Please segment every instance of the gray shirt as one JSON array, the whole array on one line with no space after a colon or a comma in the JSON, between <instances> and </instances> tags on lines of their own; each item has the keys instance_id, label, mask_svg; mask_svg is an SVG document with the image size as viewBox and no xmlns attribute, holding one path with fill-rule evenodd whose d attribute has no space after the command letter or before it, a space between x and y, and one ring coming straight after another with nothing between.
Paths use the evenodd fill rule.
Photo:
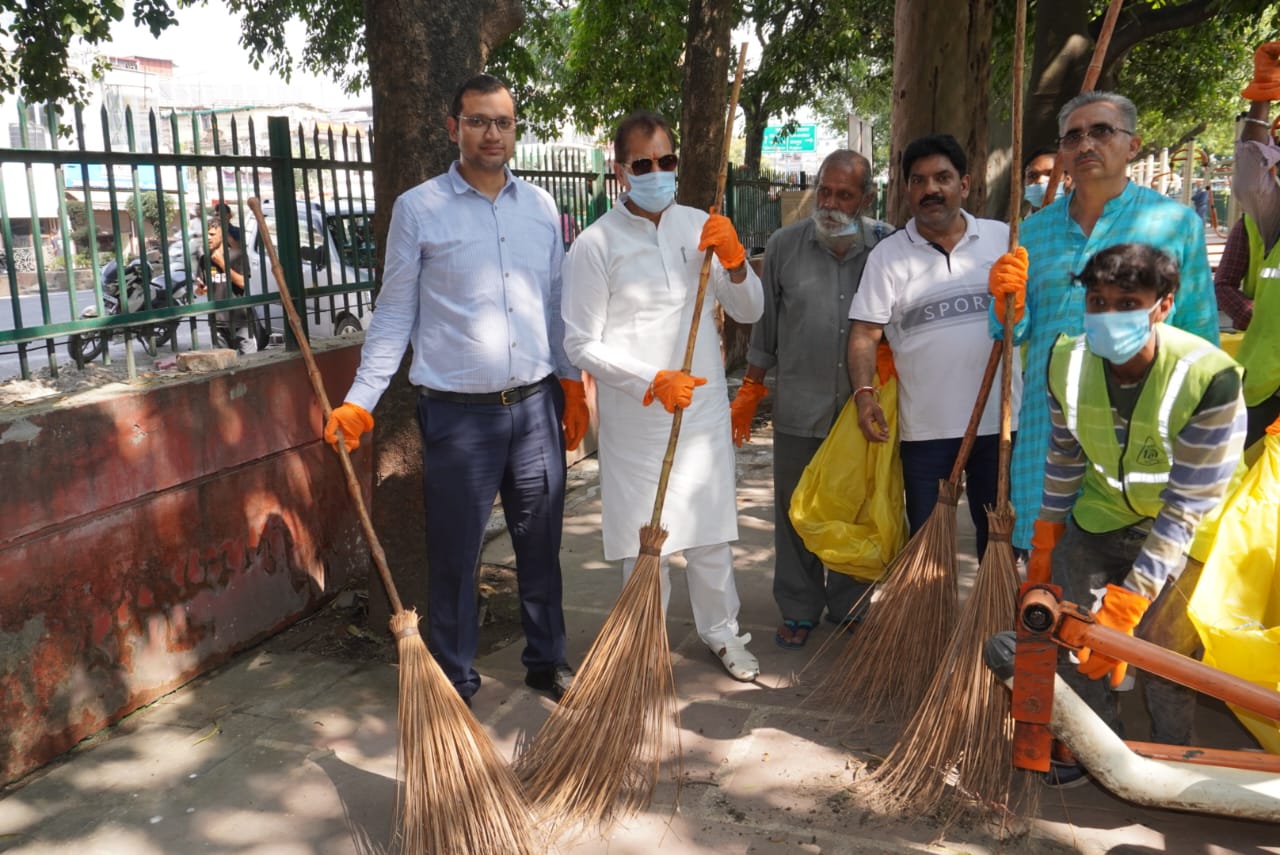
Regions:
<instances>
[{"instance_id":1,"label":"gray shirt","mask_svg":"<svg viewBox=\"0 0 1280 855\"><path fill-rule=\"evenodd\" d=\"M808 217L775 232L767 243L763 271L765 305L763 315L753 327L747 361L766 370L776 367L773 395L774 431L801 437L825 437L851 392L846 363L850 305L859 283L870 248L894 229L882 222L862 216L859 234L843 257L838 257L819 241L814 222Z\"/></svg>"}]
</instances>

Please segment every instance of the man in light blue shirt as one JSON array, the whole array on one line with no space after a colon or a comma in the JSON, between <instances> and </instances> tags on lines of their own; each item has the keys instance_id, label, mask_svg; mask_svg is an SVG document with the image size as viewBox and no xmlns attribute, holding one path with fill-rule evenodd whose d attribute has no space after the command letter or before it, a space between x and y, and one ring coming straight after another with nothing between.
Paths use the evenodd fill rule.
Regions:
<instances>
[{"instance_id":1,"label":"man in light blue shirt","mask_svg":"<svg viewBox=\"0 0 1280 855\"><path fill-rule=\"evenodd\" d=\"M570 447L576 445L586 424L581 375L565 358L560 304L562 247L557 206L546 192L515 177L506 166L513 153L516 129L513 98L501 80L480 74L461 84L446 123L460 155L449 171L405 192L395 202L388 234L382 286L352 387L326 427L326 440L336 445L338 427L349 449L374 425L371 412L412 344L409 379L420 391L418 416L423 442L428 568L428 646L467 704L481 682L473 664L478 642L476 578L485 527L496 495L500 495L516 558L522 621L528 644L523 653L527 684L560 699L573 680L566 658L559 557L564 499L566 435L560 431L563 416Z\"/></svg>"}]
</instances>

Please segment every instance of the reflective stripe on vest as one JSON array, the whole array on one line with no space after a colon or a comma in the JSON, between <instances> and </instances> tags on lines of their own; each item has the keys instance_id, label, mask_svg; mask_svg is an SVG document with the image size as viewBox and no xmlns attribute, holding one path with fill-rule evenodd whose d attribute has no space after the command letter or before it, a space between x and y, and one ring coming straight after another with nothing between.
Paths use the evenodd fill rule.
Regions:
<instances>
[{"instance_id":1,"label":"reflective stripe on vest","mask_svg":"<svg viewBox=\"0 0 1280 855\"><path fill-rule=\"evenodd\" d=\"M1088 461L1082 494L1073 513L1088 531L1106 531L1155 516L1162 505L1161 493L1169 481L1175 438L1185 426L1213 376L1232 363L1219 349L1198 337L1159 324L1160 348L1137 400L1127 428L1125 446L1119 445L1106 388L1106 363L1089 352L1085 335L1069 340L1063 337L1055 347L1049 366L1050 387L1062 407L1068 429L1080 444Z\"/></svg>"},{"instance_id":2,"label":"reflective stripe on vest","mask_svg":"<svg viewBox=\"0 0 1280 855\"><path fill-rule=\"evenodd\" d=\"M1243 388L1246 405L1256 406L1275 394L1280 387L1280 277L1280 239L1269 253L1265 252L1263 239L1254 220L1246 215L1244 219L1249 251L1249 261L1246 277L1242 285L1242 292L1254 301L1252 318L1237 352L1237 359L1245 371Z\"/></svg>"}]
</instances>

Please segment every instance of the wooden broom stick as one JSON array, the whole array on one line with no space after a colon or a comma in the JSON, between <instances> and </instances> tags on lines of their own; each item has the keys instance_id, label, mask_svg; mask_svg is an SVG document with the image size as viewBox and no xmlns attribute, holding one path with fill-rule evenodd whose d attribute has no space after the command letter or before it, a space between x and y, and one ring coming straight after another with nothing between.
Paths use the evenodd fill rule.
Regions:
<instances>
[{"instance_id":1,"label":"wooden broom stick","mask_svg":"<svg viewBox=\"0 0 1280 855\"><path fill-rule=\"evenodd\" d=\"M716 189L715 201L712 207L712 213L716 212L725 192L729 151L732 142L734 121L743 77L748 44L743 41L740 50L724 133ZM666 492L682 423L683 408L676 407L660 473L650 527L660 527ZM681 371L687 374L691 372L695 351L697 335L714 253L712 248L707 248L699 274L699 282Z\"/></svg>"},{"instance_id":2,"label":"wooden broom stick","mask_svg":"<svg viewBox=\"0 0 1280 855\"><path fill-rule=\"evenodd\" d=\"M419 632L417 611L403 609L340 430L336 445L349 493L392 608L391 626L400 659L397 757L400 776L395 814L402 855L429 855L446 852L467 852L479 855L532 855L545 850L538 841L516 780L429 651ZM287 281L258 198L252 197L247 204L255 216L279 291L284 312L301 350L309 378L327 423L332 411L314 356L291 298Z\"/></svg>"},{"instance_id":3,"label":"wooden broom stick","mask_svg":"<svg viewBox=\"0 0 1280 855\"><path fill-rule=\"evenodd\" d=\"M1091 60L1081 87L1081 93L1093 90L1097 83L1123 0L1111 0L1100 31ZM1043 206L1048 206L1054 199L1063 171L1061 151L1056 157L1046 190ZM1021 169L1021 164L1015 162L1016 169ZM1016 124L1015 129L1021 128Z\"/></svg>"}]
</instances>

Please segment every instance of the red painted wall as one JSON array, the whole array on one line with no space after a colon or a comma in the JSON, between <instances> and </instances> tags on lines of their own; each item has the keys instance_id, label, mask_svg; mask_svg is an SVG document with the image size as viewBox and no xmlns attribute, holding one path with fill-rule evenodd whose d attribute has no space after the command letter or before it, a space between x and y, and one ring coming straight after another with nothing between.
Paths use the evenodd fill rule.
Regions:
<instances>
[{"instance_id":1,"label":"red painted wall","mask_svg":"<svg viewBox=\"0 0 1280 855\"><path fill-rule=\"evenodd\" d=\"M369 558L335 458L319 439L321 417L299 356L284 355L250 367L148 387L110 387L43 406L0 411L0 723L0 783L17 779L98 730L307 614L349 580L366 575ZM360 359L358 346L316 354L331 397L343 394ZM370 462L363 448L354 457L368 497Z\"/></svg>"}]
</instances>

